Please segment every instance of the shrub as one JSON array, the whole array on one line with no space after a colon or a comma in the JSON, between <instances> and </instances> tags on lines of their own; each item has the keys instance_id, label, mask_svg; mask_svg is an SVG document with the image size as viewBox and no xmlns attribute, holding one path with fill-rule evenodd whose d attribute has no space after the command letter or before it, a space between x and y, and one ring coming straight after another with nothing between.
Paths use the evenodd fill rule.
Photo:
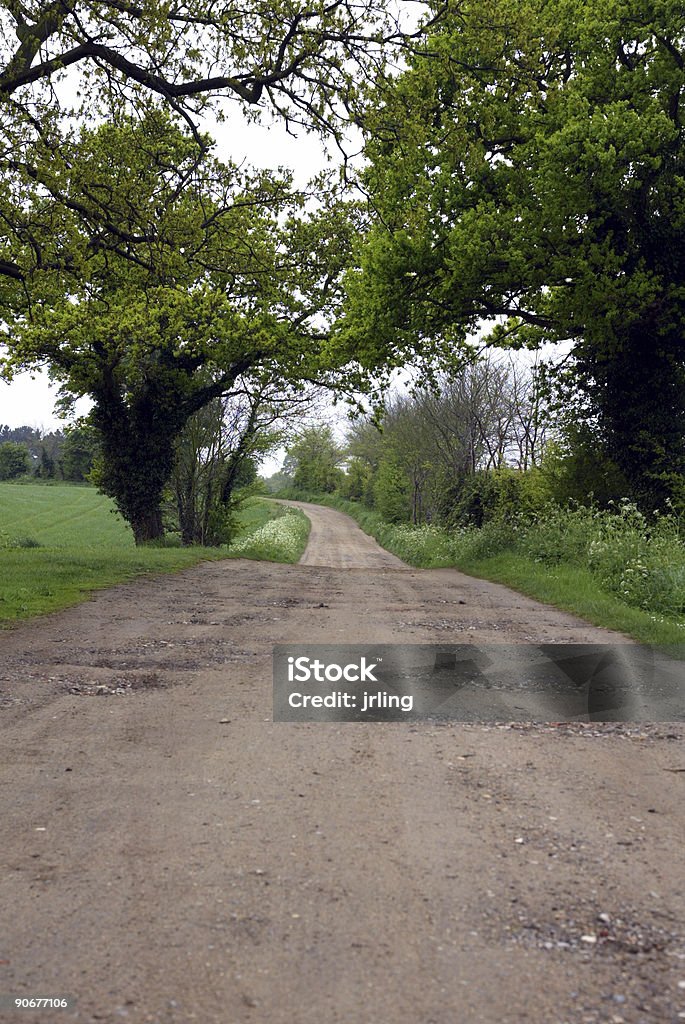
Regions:
<instances>
[{"instance_id":1,"label":"shrub","mask_svg":"<svg viewBox=\"0 0 685 1024\"><path fill-rule=\"evenodd\" d=\"M543 507L538 517L531 521L518 538L517 551L536 562L553 565L563 562L579 563L584 560L593 528L593 510L582 506L564 509L550 502Z\"/></svg>"},{"instance_id":2,"label":"shrub","mask_svg":"<svg viewBox=\"0 0 685 1024\"><path fill-rule=\"evenodd\" d=\"M532 517L540 513L549 498L548 490L542 474L536 469L520 471L509 468L481 471L466 478L460 488L456 502L449 517L450 525L466 526L471 525L479 527L496 519L509 519L516 516Z\"/></svg>"},{"instance_id":3,"label":"shrub","mask_svg":"<svg viewBox=\"0 0 685 1024\"><path fill-rule=\"evenodd\" d=\"M569 432L567 437L560 442L552 442L547 445L541 467L541 474L550 498L561 505L571 502L585 503L590 495L591 501L603 508L609 507L610 503L628 491L628 482L617 466L602 449L597 439L580 431Z\"/></svg>"},{"instance_id":4,"label":"shrub","mask_svg":"<svg viewBox=\"0 0 685 1024\"><path fill-rule=\"evenodd\" d=\"M9 441L0 444L0 480L6 480L15 479L29 472L30 465L30 459L28 450L25 444Z\"/></svg>"},{"instance_id":5,"label":"shrub","mask_svg":"<svg viewBox=\"0 0 685 1024\"><path fill-rule=\"evenodd\" d=\"M306 545L310 526L309 521L300 510L288 509L277 518L270 520L258 529L230 545L229 549L232 556L293 563L299 560Z\"/></svg>"}]
</instances>

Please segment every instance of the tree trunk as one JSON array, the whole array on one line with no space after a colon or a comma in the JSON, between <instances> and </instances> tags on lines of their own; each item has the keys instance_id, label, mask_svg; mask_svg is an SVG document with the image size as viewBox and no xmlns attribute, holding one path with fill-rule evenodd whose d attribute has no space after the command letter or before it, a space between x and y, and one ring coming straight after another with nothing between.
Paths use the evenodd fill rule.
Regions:
<instances>
[{"instance_id":1,"label":"tree trunk","mask_svg":"<svg viewBox=\"0 0 685 1024\"><path fill-rule=\"evenodd\" d=\"M608 453L629 481L632 497L647 512L664 507L669 499L682 506L685 494L685 370L679 339L660 337L653 324L641 323L626 329L614 351L593 351L590 345L583 345L580 364L584 378L591 381L588 391L597 410L601 436Z\"/></svg>"},{"instance_id":2,"label":"tree trunk","mask_svg":"<svg viewBox=\"0 0 685 1024\"><path fill-rule=\"evenodd\" d=\"M151 541L163 539L164 535L164 528L161 507L151 508L135 516L129 521L132 528L136 545L140 545Z\"/></svg>"},{"instance_id":3,"label":"tree trunk","mask_svg":"<svg viewBox=\"0 0 685 1024\"><path fill-rule=\"evenodd\" d=\"M130 525L137 545L164 538L162 507L164 491L172 472L175 440L184 423L178 413L170 404L176 396L170 396L164 404L147 400L144 395L135 405L129 408L118 394L99 398L93 411L93 421L100 431L102 439L102 463L99 482L101 490L113 498L120 513Z\"/></svg>"}]
</instances>

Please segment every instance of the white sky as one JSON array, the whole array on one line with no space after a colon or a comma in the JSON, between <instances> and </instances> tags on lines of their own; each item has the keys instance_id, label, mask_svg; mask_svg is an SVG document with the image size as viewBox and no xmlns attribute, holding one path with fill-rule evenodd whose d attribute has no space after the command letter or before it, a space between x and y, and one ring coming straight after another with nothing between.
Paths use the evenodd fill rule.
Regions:
<instances>
[{"instance_id":1,"label":"white sky","mask_svg":"<svg viewBox=\"0 0 685 1024\"><path fill-rule=\"evenodd\" d=\"M41 372L33 375L26 373L17 375L11 384L0 380L0 424L16 427L26 425L48 432L65 424L55 416L53 411L56 389L51 386L46 374Z\"/></svg>"}]
</instances>

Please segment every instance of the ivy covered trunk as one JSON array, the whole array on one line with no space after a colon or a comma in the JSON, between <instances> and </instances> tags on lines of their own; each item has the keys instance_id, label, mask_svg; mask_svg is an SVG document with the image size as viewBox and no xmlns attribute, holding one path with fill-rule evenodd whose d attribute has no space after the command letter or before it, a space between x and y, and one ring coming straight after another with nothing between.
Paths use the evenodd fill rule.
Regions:
<instances>
[{"instance_id":1,"label":"ivy covered trunk","mask_svg":"<svg viewBox=\"0 0 685 1024\"><path fill-rule=\"evenodd\" d=\"M130 525L137 545L161 539L165 536L162 508L165 491L173 465L175 439L182 428L184 418L180 410L180 396L173 391L164 396L150 383L127 404L120 395L99 396L91 417L102 436L102 458L98 482L101 490L114 499L117 509Z\"/></svg>"},{"instance_id":2,"label":"ivy covered trunk","mask_svg":"<svg viewBox=\"0 0 685 1024\"><path fill-rule=\"evenodd\" d=\"M632 497L647 513L664 507L669 500L682 509L685 504L685 371L680 340L659 328L658 322L642 321L625 329L611 347L604 344L593 351L589 344L581 346L580 367L586 380L606 450L629 482Z\"/></svg>"}]
</instances>

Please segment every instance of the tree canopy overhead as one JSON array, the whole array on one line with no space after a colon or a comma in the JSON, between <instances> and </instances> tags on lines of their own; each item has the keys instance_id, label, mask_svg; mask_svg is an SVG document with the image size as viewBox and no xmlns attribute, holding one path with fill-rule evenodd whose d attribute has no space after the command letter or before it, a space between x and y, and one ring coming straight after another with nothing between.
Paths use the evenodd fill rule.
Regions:
<instances>
[{"instance_id":1,"label":"tree canopy overhead","mask_svg":"<svg viewBox=\"0 0 685 1024\"><path fill-rule=\"evenodd\" d=\"M390 52L413 45L423 4L413 0L396 7L387 0L336 0L304 4L298 0L278 0L274 3L194 0L156 2L119 0L99 4L88 0L0 0L0 306L21 302L20 282L26 291L35 285L33 271L53 264L58 257L43 254L44 239L26 214L30 208L35 219L35 198L50 195L54 210L64 204L64 194L56 185L55 165L62 163L65 150L77 143L80 127L134 112L143 119L152 107L164 108L187 126L201 149L209 144L197 126L208 104L219 118L227 115L226 100L233 100L250 119L264 112L290 127L296 125L342 140L343 127L353 116L361 83L378 76ZM87 203L86 219L112 232L106 194L100 192L98 203ZM73 195L69 204L72 213L85 212Z\"/></svg>"},{"instance_id":2,"label":"tree canopy overhead","mask_svg":"<svg viewBox=\"0 0 685 1024\"><path fill-rule=\"evenodd\" d=\"M351 307L345 330L352 343L376 353L381 339L386 357L400 363L414 350L451 352L485 321L495 344L536 345L545 340L572 340L577 385L588 399L604 442L645 502L658 502L679 491L685 469L685 364L682 341L685 322L685 179L683 109L685 78L685 30L681 5L668 0L648 4L635 0L489 0L485 3L468 0L450 7L401 75L380 82L366 112L368 168L362 180L378 220L360 256L360 270L350 278Z\"/></svg>"}]
</instances>

